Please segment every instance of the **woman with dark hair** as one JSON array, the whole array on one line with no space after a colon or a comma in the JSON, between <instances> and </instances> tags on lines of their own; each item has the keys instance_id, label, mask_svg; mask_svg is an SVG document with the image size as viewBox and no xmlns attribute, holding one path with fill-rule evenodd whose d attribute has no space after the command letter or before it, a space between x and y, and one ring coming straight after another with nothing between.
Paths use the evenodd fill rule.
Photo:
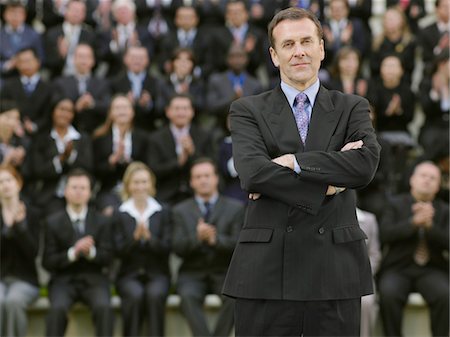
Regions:
<instances>
[{"instance_id":1,"label":"woman with dark hair","mask_svg":"<svg viewBox=\"0 0 450 337\"><path fill-rule=\"evenodd\" d=\"M122 301L123 336L140 336L143 321L147 321L148 331L144 336L164 336L164 318L166 298L169 290L170 280L168 261L171 233L169 211L154 198L155 192L155 178L148 166L141 162L132 162L127 168L123 177L122 203L114 216L114 239L117 254L121 261L121 265L116 284L117 289Z\"/></svg>"},{"instance_id":2,"label":"woman with dark hair","mask_svg":"<svg viewBox=\"0 0 450 337\"><path fill-rule=\"evenodd\" d=\"M361 76L360 67L361 69L361 59L359 51L352 47L342 47L339 51L334 60L333 66L331 70L331 79L325 86L330 89L342 91L347 94L356 94L365 97L367 93L368 83L366 79Z\"/></svg>"},{"instance_id":3,"label":"woman with dark hair","mask_svg":"<svg viewBox=\"0 0 450 337\"><path fill-rule=\"evenodd\" d=\"M137 160L147 163L149 142L147 134L145 132L133 127L133 122L135 114L132 103L126 95L117 95L112 99L109 110L108 116L104 124L94 131L93 137L94 141L93 145L95 161L94 169L94 173L101 185L100 190L97 196L97 205L104 214L110 216L113 212L121 203L119 193L122 183L122 177L129 163L135 160Z\"/></svg>"},{"instance_id":4,"label":"woman with dark hair","mask_svg":"<svg viewBox=\"0 0 450 337\"><path fill-rule=\"evenodd\" d=\"M26 308L38 297L39 287L35 261L38 252L39 224L39 217L20 199L20 193L23 183L22 177L12 165L0 165L0 336L25 336L27 331L27 317Z\"/></svg>"},{"instance_id":5,"label":"woman with dark hair","mask_svg":"<svg viewBox=\"0 0 450 337\"><path fill-rule=\"evenodd\" d=\"M171 67L172 71L165 79L160 82L161 98L159 105L159 110L163 111L170 99L175 94L187 94L191 96L193 100L195 110L200 113L204 107L205 88L201 79L195 75L196 63L194 53L190 48L179 48L175 50L171 60Z\"/></svg>"},{"instance_id":6,"label":"woman with dark hair","mask_svg":"<svg viewBox=\"0 0 450 337\"><path fill-rule=\"evenodd\" d=\"M36 184L41 187L35 191L35 203L44 210L46 214L50 214L64 207L64 191L66 180L66 175L72 168L82 168L92 173L93 165L93 158L92 143L90 138L87 134L77 131L72 124L75 114L74 105L73 101L65 97L59 97L54 100L51 118L51 126L50 130L45 130L38 134L32 148L32 159L34 175L42 184Z\"/></svg>"}]
</instances>

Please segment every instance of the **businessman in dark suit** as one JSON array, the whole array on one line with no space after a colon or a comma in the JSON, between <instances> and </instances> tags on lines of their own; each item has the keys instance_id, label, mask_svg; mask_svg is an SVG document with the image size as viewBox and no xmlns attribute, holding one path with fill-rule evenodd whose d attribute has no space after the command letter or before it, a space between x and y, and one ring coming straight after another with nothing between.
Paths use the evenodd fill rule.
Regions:
<instances>
[{"instance_id":1,"label":"businessman in dark suit","mask_svg":"<svg viewBox=\"0 0 450 337\"><path fill-rule=\"evenodd\" d=\"M206 158L200 158L192 164L190 184L194 192L194 197L186 200L175 206L173 210L173 223L174 227L173 244L173 251L184 260L180 268L177 284L177 290L181 298L181 309L187 320L194 336L229 336L233 323L233 301L229 298L223 298L222 308L216 325L213 332L209 329L202 309L205 296L209 293L220 294L228 265L243 221L243 206L238 201L219 195L218 186L219 179L217 169L213 161Z\"/></svg>"},{"instance_id":2,"label":"businessman in dark suit","mask_svg":"<svg viewBox=\"0 0 450 337\"><path fill-rule=\"evenodd\" d=\"M194 111L192 99L188 96L183 94L178 94L172 97L166 109L166 115L169 120L169 125L162 127L151 135L150 140L149 165L155 174L157 179L157 198L172 205L191 196L192 192L189 187L189 169L194 160L200 157L205 156L211 157L214 152L210 133L197 126L193 121L194 115Z\"/></svg>"},{"instance_id":3,"label":"businessman in dark suit","mask_svg":"<svg viewBox=\"0 0 450 337\"><path fill-rule=\"evenodd\" d=\"M382 260L378 280L381 316L386 336L401 336L402 317L404 308L410 292L416 291L422 294L430 309L431 329L433 336L448 336L449 330L449 263L448 259L449 241L449 211L448 204L436 197L440 187L441 173L438 167L432 162L422 162L416 166L410 180L410 193L397 196L388 203L380 226L380 238L385 254Z\"/></svg>"},{"instance_id":4,"label":"businessman in dark suit","mask_svg":"<svg viewBox=\"0 0 450 337\"><path fill-rule=\"evenodd\" d=\"M75 114L74 124L79 131L90 133L101 124L105 121L111 97L110 87L108 81L93 74L93 70L95 63L95 58L94 51L90 45L85 43L80 43L75 48L73 60L74 66L74 74L60 77L54 81L54 91L59 92L62 96L70 98L75 104Z\"/></svg>"},{"instance_id":5,"label":"businessman in dark suit","mask_svg":"<svg viewBox=\"0 0 450 337\"><path fill-rule=\"evenodd\" d=\"M360 228L356 217L354 189L362 187L370 182L378 165L379 149L369 116L369 106L367 101L359 97L327 90L319 85L318 72L325 55L320 23L312 13L302 9L290 8L277 13L269 27L270 51L273 62L280 69L281 85L270 91L257 96L242 98L231 104L231 128L235 163L243 188L251 194L244 226L241 231L224 286L224 294L236 297L236 336L359 336L361 296L372 293L372 276L364 240L366 236Z\"/></svg>"},{"instance_id":6,"label":"businessman in dark suit","mask_svg":"<svg viewBox=\"0 0 450 337\"><path fill-rule=\"evenodd\" d=\"M50 308L47 317L46 336L64 336L67 324L67 315L74 302L81 301L88 305L91 310L97 336L112 336L113 330L112 311L110 305L110 285L105 270L109 264L111 256L110 237L108 233L110 225L109 220L87 206L91 195L91 183L88 175L83 169L77 169L68 174L65 196L67 204L65 209L50 216L47 220L44 252L43 257L43 265L51 274L49 289Z\"/></svg>"}]
</instances>

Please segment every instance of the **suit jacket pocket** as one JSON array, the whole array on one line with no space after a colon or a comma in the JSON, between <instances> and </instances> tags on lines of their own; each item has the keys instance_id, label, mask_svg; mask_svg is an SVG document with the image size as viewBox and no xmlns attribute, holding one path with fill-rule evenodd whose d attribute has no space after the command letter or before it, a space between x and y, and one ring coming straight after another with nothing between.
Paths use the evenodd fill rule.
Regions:
<instances>
[{"instance_id":1,"label":"suit jacket pocket","mask_svg":"<svg viewBox=\"0 0 450 337\"><path fill-rule=\"evenodd\" d=\"M365 239L367 239L367 236L358 225L351 225L353 226L348 226L335 228L332 230L333 242L337 244L342 243L350 242Z\"/></svg>"},{"instance_id":2,"label":"suit jacket pocket","mask_svg":"<svg viewBox=\"0 0 450 337\"><path fill-rule=\"evenodd\" d=\"M240 243L249 242L269 242L271 239L273 233L273 229L267 228L245 228L240 231L239 241Z\"/></svg>"}]
</instances>

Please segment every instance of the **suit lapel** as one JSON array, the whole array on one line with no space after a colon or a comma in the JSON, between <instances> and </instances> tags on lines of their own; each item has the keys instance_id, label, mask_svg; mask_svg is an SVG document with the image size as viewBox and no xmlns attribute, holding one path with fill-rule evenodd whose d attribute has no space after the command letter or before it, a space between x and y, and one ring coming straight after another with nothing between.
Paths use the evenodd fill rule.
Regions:
<instances>
[{"instance_id":1,"label":"suit lapel","mask_svg":"<svg viewBox=\"0 0 450 337\"><path fill-rule=\"evenodd\" d=\"M331 100L328 90L321 86L318 93L312 112L312 115L306 140L306 151L325 151L327 147L339 120L342 112L334 110L334 106Z\"/></svg>"}]
</instances>

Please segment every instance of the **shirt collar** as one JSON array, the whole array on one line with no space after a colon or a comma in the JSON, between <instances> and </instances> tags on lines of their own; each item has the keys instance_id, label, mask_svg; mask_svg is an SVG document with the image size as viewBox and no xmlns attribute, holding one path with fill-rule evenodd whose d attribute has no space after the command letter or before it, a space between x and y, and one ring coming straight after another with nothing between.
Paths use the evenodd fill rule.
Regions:
<instances>
[{"instance_id":1,"label":"shirt collar","mask_svg":"<svg viewBox=\"0 0 450 337\"><path fill-rule=\"evenodd\" d=\"M162 206L152 197L148 197L147 202L147 206L143 213L139 212L136 207L133 198L131 198L122 203L120 207L119 206L119 211L126 213L130 215L138 221L146 221L155 213L162 210Z\"/></svg>"},{"instance_id":2,"label":"shirt collar","mask_svg":"<svg viewBox=\"0 0 450 337\"><path fill-rule=\"evenodd\" d=\"M25 28L25 24L20 25L16 30L13 29L11 25L7 24L5 27L5 31L9 33L15 33L22 34L24 32Z\"/></svg>"},{"instance_id":3,"label":"shirt collar","mask_svg":"<svg viewBox=\"0 0 450 337\"><path fill-rule=\"evenodd\" d=\"M200 195L195 195L194 197L197 203L198 204L202 206L200 207L203 207L205 202L208 201L210 204L212 206L216 204L219 197L219 194L216 192L209 200L206 200L199 196Z\"/></svg>"},{"instance_id":4,"label":"shirt collar","mask_svg":"<svg viewBox=\"0 0 450 337\"><path fill-rule=\"evenodd\" d=\"M81 135L72 125L69 125L67 134L64 136L63 140L67 141L76 140L80 139ZM53 139L60 139L60 137L56 131L55 129L52 129L50 134Z\"/></svg>"},{"instance_id":5,"label":"shirt collar","mask_svg":"<svg viewBox=\"0 0 450 337\"><path fill-rule=\"evenodd\" d=\"M176 136L179 136L188 135L190 130L190 124L187 125L181 128L176 127L174 124L170 123L170 129L172 133Z\"/></svg>"},{"instance_id":6,"label":"shirt collar","mask_svg":"<svg viewBox=\"0 0 450 337\"><path fill-rule=\"evenodd\" d=\"M83 208L80 213L76 213L68 204L66 207L66 210L68 214L71 221L74 222L77 220L83 221L84 223L88 212L88 208L87 206L83 207Z\"/></svg>"},{"instance_id":7,"label":"shirt collar","mask_svg":"<svg viewBox=\"0 0 450 337\"><path fill-rule=\"evenodd\" d=\"M143 71L137 74L130 71L128 71L127 74L130 80L144 80L145 77L147 72Z\"/></svg>"},{"instance_id":8,"label":"shirt collar","mask_svg":"<svg viewBox=\"0 0 450 337\"><path fill-rule=\"evenodd\" d=\"M41 74L37 73L30 77L24 76L22 76L20 77L21 83L24 85L28 83L29 82L34 85L40 80L40 75Z\"/></svg>"},{"instance_id":9,"label":"shirt collar","mask_svg":"<svg viewBox=\"0 0 450 337\"><path fill-rule=\"evenodd\" d=\"M281 88L287 99L289 103L290 107L293 107L296 96L301 92L298 89L294 88L286 83L282 81L281 82ZM313 107L319 90L320 88L320 82L318 78L312 85L303 91L307 96L308 97L310 106Z\"/></svg>"}]
</instances>

